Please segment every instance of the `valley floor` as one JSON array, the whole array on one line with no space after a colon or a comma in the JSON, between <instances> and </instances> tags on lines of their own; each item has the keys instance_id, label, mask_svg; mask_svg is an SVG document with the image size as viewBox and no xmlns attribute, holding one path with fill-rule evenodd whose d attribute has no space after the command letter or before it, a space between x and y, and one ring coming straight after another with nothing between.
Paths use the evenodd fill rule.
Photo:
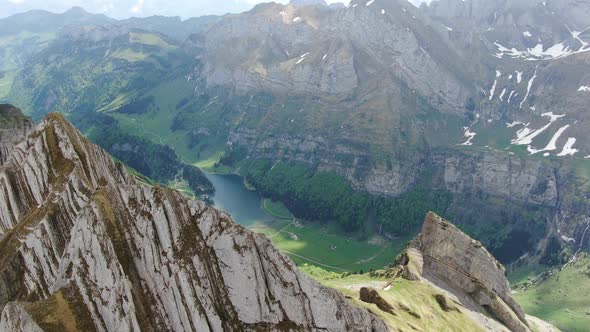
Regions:
<instances>
[{"instance_id":1,"label":"valley floor","mask_svg":"<svg viewBox=\"0 0 590 332\"><path fill-rule=\"evenodd\" d=\"M563 331L582 332L589 331L590 323L590 256L584 253L576 262L557 272L546 280L523 291L518 292L514 294L515 298L523 307L528 314L536 316L555 325Z\"/></svg>"},{"instance_id":2,"label":"valley floor","mask_svg":"<svg viewBox=\"0 0 590 332\"><path fill-rule=\"evenodd\" d=\"M393 242L383 240L376 236L367 240L359 240L350 235L342 232L332 226L308 222L303 222L287 219L255 224L251 229L270 238L276 247L291 257L297 265L309 264L318 266L329 271L340 272L362 273L383 268L394 263L395 258L403 249L408 239L400 239Z\"/></svg>"}]
</instances>

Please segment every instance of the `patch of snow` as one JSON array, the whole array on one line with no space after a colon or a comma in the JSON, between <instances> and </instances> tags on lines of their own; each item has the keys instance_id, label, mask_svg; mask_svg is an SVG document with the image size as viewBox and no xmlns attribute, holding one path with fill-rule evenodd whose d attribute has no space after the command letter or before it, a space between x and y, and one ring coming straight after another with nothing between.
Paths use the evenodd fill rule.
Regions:
<instances>
[{"instance_id":1,"label":"patch of snow","mask_svg":"<svg viewBox=\"0 0 590 332\"><path fill-rule=\"evenodd\" d=\"M533 130L528 127L529 124L526 125L516 133L517 137L511 141L511 144L518 145L530 145L533 139L542 133L548 128L550 127L553 122L565 115L556 115L550 112L542 114L542 116L551 118L548 124L536 130Z\"/></svg>"},{"instance_id":2,"label":"patch of snow","mask_svg":"<svg viewBox=\"0 0 590 332\"><path fill-rule=\"evenodd\" d=\"M301 17L295 17L292 22L295 23L299 22L301 19Z\"/></svg>"},{"instance_id":3,"label":"patch of snow","mask_svg":"<svg viewBox=\"0 0 590 332\"><path fill-rule=\"evenodd\" d=\"M517 125L526 125L522 122L514 121L511 123L506 123L507 128L512 128L516 126Z\"/></svg>"},{"instance_id":4,"label":"patch of snow","mask_svg":"<svg viewBox=\"0 0 590 332\"><path fill-rule=\"evenodd\" d=\"M506 92L506 88L504 88L501 93L499 97L500 100L503 101L505 100L503 99Z\"/></svg>"},{"instance_id":5,"label":"patch of snow","mask_svg":"<svg viewBox=\"0 0 590 332\"><path fill-rule=\"evenodd\" d=\"M582 47L583 48L584 48L589 45L589 43L582 40L579 36L581 34L590 29L590 27L582 31L574 31L570 30L568 26L566 24L566 27L571 34L573 38L577 40L581 43Z\"/></svg>"},{"instance_id":6,"label":"patch of snow","mask_svg":"<svg viewBox=\"0 0 590 332\"><path fill-rule=\"evenodd\" d=\"M572 156L576 154L576 153L580 151L578 149L574 149L573 146L576 142L576 138L570 137L567 141L563 148L562 152L561 152L556 156L566 156L568 155Z\"/></svg>"},{"instance_id":7,"label":"patch of snow","mask_svg":"<svg viewBox=\"0 0 590 332\"><path fill-rule=\"evenodd\" d=\"M561 236L561 237L564 241L569 243L570 242L576 243L574 242L576 242L575 239L568 237L564 235Z\"/></svg>"},{"instance_id":8,"label":"patch of snow","mask_svg":"<svg viewBox=\"0 0 590 332\"><path fill-rule=\"evenodd\" d=\"M580 89L579 87L578 92L590 92L590 86L580 86Z\"/></svg>"},{"instance_id":9,"label":"patch of snow","mask_svg":"<svg viewBox=\"0 0 590 332\"><path fill-rule=\"evenodd\" d=\"M371 0L369 1L364 5L368 7L369 6L375 2L375 0Z\"/></svg>"},{"instance_id":10,"label":"patch of snow","mask_svg":"<svg viewBox=\"0 0 590 332\"><path fill-rule=\"evenodd\" d=\"M515 90L512 90L509 95L508 100L507 98L507 103L510 103L513 96L515 92Z\"/></svg>"},{"instance_id":11,"label":"patch of snow","mask_svg":"<svg viewBox=\"0 0 590 332\"><path fill-rule=\"evenodd\" d=\"M524 33L523 31L523 36L526 37L532 37L532 35L529 31L525 31Z\"/></svg>"},{"instance_id":12,"label":"patch of snow","mask_svg":"<svg viewBox=\"0 0 590 332\"><path fill-rule=\"evenodd\" d=\"M542 155L546 157L550 156L550 153L547 152Z\"/></svg>"},{"instance_id":13,"label":"patch of snow","mask_svg":"<svg viewBox=\"0 0 590 332\"><path fill-rule=\"evenodd\" d=\"M465 133L464 131L464 135L467 139L468 140L463 143L460 145L469 146L473 145L473 143L471 142L476 135L476 133L475 132L471 132L469 128L468 127L464 127Z\"/></svg>"},{"instance_id":14,"label":"patch of snow","mask_svg":"<svg viewBox=\"0 0 590 332\"><path fill-rule=\"evenodd\" d=\"M553 136L548 144L544 148L539 150L535 149L530 146L527 147L527 150L532 154L536 154L540 152L551 151L553 151L557 149L557 141L564 131L568 129L571 125L566 125L562 127L553 135Z\"/></svg>"},{"instance_id":15,"label":"patch of snow","mask_svg":"<svg viewBox=\"0 0 590 332\"><path fill-rule=\"evenodd\" d=\"M522 76L523 72L521 71L515 71L515 72L517 75L517 84L520 84L522 80Z\"/></svg>"},{"instance_id":16,"label":"patch of snow","mask_svg":"<svg viewBox=\"0 0 590 332\"><path fill-rule=\"evenodd\" d=\"M590 51L590 48L586 42L581 40L582 46L578 49L573 49L569 46L564 44L564 42L558 43L545 49L544 45L539 43L535 47L526 49L527 50L522 51L515 48L509 48L502 45L497 42L494 43L498 50L498 53L494 54L495 57L500 58L507 56L511 58L523 59L528 61L547 60L557 59L584 52Z\"/></svg>"},{"instance_id":17,"label":"patch of snow","mask_svg":"<svg viewBox=\"0 0 590 332\"><path fill-rule=\"evenodd\" d=\"M382 13L383 15L387 13L386 12L385 9L382 9L381 11L381 15Z\"/></svg>"},{"instance_id":18,"label":"patch of snow","mask_svg":"<svg viewBox=\"0 0 590 332\"><path fill-rule=\"evenodd\" d=\"M450 27L445 25L444 26L448 31L452 31L454 30Z\"/></svg>"},{"instance_id":19,"label":"patch of snow","mask_svg":"<svg viewBox=\"0 0 590 332\"><path fill-rule=\"evenodd\" d=\"M309 52L306 53L300 56L300 59L295 63L298 64L299 64L306 59L306 58L309 54Z\"/></svg>"},{"instance_id":20,"label":"patch of snow","mask_svg":"<svg viewBox=\"0 0 590 332\"><path fill-rule=\"evenodd\" d=\"M402 8L403 12L407 12L408 11L404 8Z\"/></svg>"},{"instance_id":21,"label":"patch of snow","mask_svg":"<svg viewBox=\"0 0 590 332\"><path fill-rule=\"evenodd\" d=\"M530 80L529 80L527 88L527 92L524 98L520 104L520 108L522 108L522 106L526 101L527 100L530 93L531 88L535 79L537 76L537 68L536 68L534 73Z\"/></svg>"},{"instance_id":22,"label":"patch of snow","mask_svg":"<svg viewBox=\"0 0 590 332\"><path fill-rule=\"evenodd\" d=\"M509 80L512 80L513 76L511 73L508 77Z\"/></svg>"},{"instance_id":23,"label":"patch of snow","mask_svg":"<svg viewBox=\"0 0 590 332\"><path fill-rule=\"evenodd\" d=\"M549 117L551 122L553 122L560 118L564 117L566 115L564 114L560 114L562 115L555 114L552 112L547 112L540 115L544 117Z\"/></svg>"},{"instance_id":24,"label":"patch of snow","mask_svg":"<svg viewBox=\"0 0 590 332\"><path fill-rule=\"evenodd\" d=\"M496 70L496 76L497 78L501 77L502 74L501 73L499 70Z\"/></svg>"},{"instance_id":25,"label":"patch of snow","mask_svg":"<svg viewBox=\"0 0 590 332\"><path fill-rule=\"evenodd\" d=\"M322 60L325 60L327 58L327 54L324 54L322 58Z\"/></svg>"},{"instance_id":26,"label":"patch of snow","mask_svg":"<svg viewBox=\"0 0 590 332\"><path fill-rule=\"evenodd\" d=\"M495 80L491 89L490 88L490 93L489 100L491 101L493 99L495 91L497 84L497 80Z\"/></svg>"}]
</instances>

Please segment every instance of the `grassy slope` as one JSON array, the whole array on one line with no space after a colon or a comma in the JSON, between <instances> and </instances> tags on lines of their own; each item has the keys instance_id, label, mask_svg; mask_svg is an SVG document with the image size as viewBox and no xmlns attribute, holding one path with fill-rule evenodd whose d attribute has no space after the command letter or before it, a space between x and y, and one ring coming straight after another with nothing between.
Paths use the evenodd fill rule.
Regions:
<instances>
[{"instance_id":1,"label":"grassy slope","mask_svg":"<svg viewBox=\"0 0 590 332\"><path fill-rule=\"evenodd\" d=\"M226 140L215 135L201 145L189 146L187 140L187 130L172 131L171 127L175 118L180 111L175 106L184 99L191 97L194 93L194 86L186 82L185 78L181 76L168 81L163 82L146 93L145 97L154 97L155 109L143 114L130 114L112 113L120 125L131 133L145 138L159 144L165 144L171 147L188 162L193 163L200 162L197 166L203 169L211 170L223 152L223 148ZM120 99L124 100L126 96L122 95Z\"/></svg>"},{"instance_id":2,"label":"grassy slope","mask_svg":"<svg viewBox=\"0 0 590 332\"><path fill-rule=\"evenodd\" d=\"M320 266L325 269L337 272L354 272L375 270L380 269L393 263L396 256L402 251L407 239L401 239L394 243L383 243L376 241L359 240L340 231L335 227L313 223L304 223L302 228L297 227L291 220L279 220L271 223L257 224L252 229L269 237L277 248L288 253L298 266L307 263Z\"/></svg>"},{"instance_id":3,"label":"grassy slope","mask_svg":"<svg viewBox=\"0 0 590 332\"><path fill-rule=\"evenodd\" d=\"M43 33L36 33L25 31L21 31L19 34L0 37L0 48L4 50L4 52L0 57L0 100L4 99L9 93L17 73L21 68L23 64L22 61L26 54L22 54L27 50L45 47L51 40L55 38L55 33L51 32Z\"/></svg>"},{"instance_id":4,"label":"grassy slope","mask_svg":"<svg viewBox=\"0 0 590 332\"><path fill-rule=\"evenodd\" d=\"M526 290L515 294L515 298L523 307L527 313L536 316L553 324L564 331L588 331L590 324L590 257L586 254L575 263L563 270L558 272L545 281Z\"/></svg>"},{"instance_id":5,"label":"grassy slope","mask_svg":"<svg viewBox=\"0 0 590 332\"><path fill-rule=\"evenodd\" d=\"M455 312L444 312L435 300L434 295L438 294L435 289L425 284L398 278L393 281L390 288L383 290L383 286L387 284L387 280L372 277L367 274L361 275L352 275L344 277L340 274L326 271L316 267L305 265L300 269L326 286L337 289L350 299L352 303L368 309L379 316L389 325L403 331L482 331L479 327L463 313ZM372 304L365 303L358 300L359 295L358 290L364 286L374 287L383 298L395 308L396 315L385 313ZM419 318L400 308L404 306L414 313L419 314Z\"/></svg>"}]
</instances>

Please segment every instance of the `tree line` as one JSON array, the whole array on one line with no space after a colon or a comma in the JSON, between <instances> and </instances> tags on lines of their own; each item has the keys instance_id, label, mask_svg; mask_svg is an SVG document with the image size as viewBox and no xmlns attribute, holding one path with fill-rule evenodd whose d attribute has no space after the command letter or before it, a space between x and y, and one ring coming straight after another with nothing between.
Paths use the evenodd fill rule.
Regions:
<instances>
[{"instance_id":1,"label":"tree line","mask_svg":"<svg viewBox=\"0 0 590 332\"><path fill-rule=\"evenodd\" d=\"M376 223L383 231L397 235L404 235L416 232L421 226L425 216L428 211L443 213L451 202L452 196L446 192L433 190L417 189L398 197L384 197L376 196L354 190L344 178L334 172L316 171L308 165L295 162L282 162L272 163L266 160L249 160L243 162L240 169L243 176L259 190L263 195L275 200L281 200L296 217L312 220L335 220L348 232L362 230L369 223Z\"/></svg>"}]
</instances>

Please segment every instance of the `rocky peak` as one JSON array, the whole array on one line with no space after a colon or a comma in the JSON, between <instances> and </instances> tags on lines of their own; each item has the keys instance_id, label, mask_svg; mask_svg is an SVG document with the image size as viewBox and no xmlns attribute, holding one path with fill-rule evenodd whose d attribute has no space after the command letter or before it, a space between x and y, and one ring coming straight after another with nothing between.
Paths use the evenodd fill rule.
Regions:
<instances>
[{"instance_id":1,"label":"rocky peak","mask_svg":"<svg viewBox=\"0 0 590 332\"><path fill-rule=\"evenodd\" d=\"M344 331L386 331L384 323L364 309L354 307L337 291L326 288L298 271L292 261L275 249L267 238L253 233L235 224L228 215L197 201L192 201L173 190L139 184L103 150L88 141L60 115L50 114L19 144L14 147L8 160L0 169L0 309L0 331L39 331L47 328L106 331L172 330L179 331L288 331L311 330Z\"/></svg>"},{"instance_id":2,"label":"rocky peak","mask_svg":"<svg viewBox=\"0 0 590 332\"><path fill-rule=\"evenodd\" d=\"M505 326L511 331L531 331L530 321L521 308L512 297L510 287L505 275L505 269L479 242L469 237L452 224L431 212L426 217L421 234L411 243L406 251L400 257L401 275L410 280L424 280L447 292L466 308L474 313L486 313Z\"/></svg>"}]
</instances>

